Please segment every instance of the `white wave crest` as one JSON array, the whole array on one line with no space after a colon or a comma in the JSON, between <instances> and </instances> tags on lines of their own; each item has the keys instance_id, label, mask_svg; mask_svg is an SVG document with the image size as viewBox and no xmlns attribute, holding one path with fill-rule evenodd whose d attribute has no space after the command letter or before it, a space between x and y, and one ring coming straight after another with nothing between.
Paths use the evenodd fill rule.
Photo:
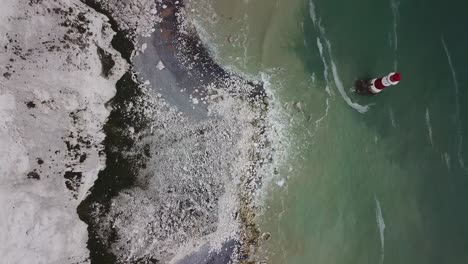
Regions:
<instances>
[{"instance_id":1,"label":"white wave crest","mask_svg":"<svg viewBox=\"0 0 468 264\"><path fill-rule=\"evenodd\" d=\"M389 116L391 123L392 127L396 128L397 126L397 125L394 113L392 108L389 108Z\"/></svg>"},{"instance_id":2,"label":"white wave crest","mask_svg":"<svg viewBox=\"0 0 468 264\"><path fill-rule=\"evenodd\" d=\"M446 152L445 151L442 155L442 158L446 165L448 170L450 171L451 167L450 162L451 164L450 155Z\"/></svg>"},{"instance_id":3,"label":"white wave crest","mask_svg":"<svg viewBox=\"0 0 468 264\"><path fill-rule=\"evenodd\" d=\"M311 0L309 2L309 10L310 16L314 25L318 24L317 23L317 20L315 5L313 1Z\"/></svg>"},{"instance_id":4,"label":"white wave crest","mask_svg":"<svg viewBox=\"0 0 468 264\"><path fill-rule=\"evenodd\" d=\"M462 149L463 142L462 127L460 110L459 93L459 89L457 77L452 61L451 56L443 36L441 36L441 41L447 58L448 62L452 75L452 79L454 84L455 102L457 122L457 140L458 146L457 155L459 164L461 168L467 172L468 172L468 170L465 165L463 158Z\"/></svg>"},{"instance_id":5,"label":"white wave crest","mask_svg":"<svg viewBox=\"0 0 468 264\"><path fill-rule=\"evenodd\" d=\"M329 80L328 71L329 73L328 65L324 56L323 51L323 46L319 37L317 37L317 46L319 50L320 57L321 57L324 67L324 78L327 83L328 86L329 84Z\"/></svg>"},{"instance_id":6,"label":"white wave crest","mask_svg":"<svg viewBox=\"0 0 468 264\"><path fill-rule=\"evenodd\" d=\"M398 41L398 36L397 31L399 16L399 7L400 3L398 1L394 0L390 0L390 5L392 10L393 22L393 38L394 58L394 71L397 71L397 59Z\"/></svg>"},{"instance_id":7,"label":"white wave crest","mask_svg":"<svg viewBox=\"0 0 468 264\"><path fill-rule=\"evenodd\" d=\"M379 230L380 239L381 245L381 262L379 263L383 263L384 261L384 247L385 249L384 242L385 223L384 221L381 207L380 203L376 196L377 195L374 195L374 199L376 204L376 220Z\"/></svg>"},{"instance_id":8,"label":"white wave crest","mask_svg":"<svg viewBox=\"0 0 468 264\"><path fill-rule=\"evenodd\" d=\"M430 113L428 108L426 108L425 118L426 122L426 125L428 132L429 139L432 146L433 146L433 135L431 123L430 118Z\"/></svg>"}]
</instances>

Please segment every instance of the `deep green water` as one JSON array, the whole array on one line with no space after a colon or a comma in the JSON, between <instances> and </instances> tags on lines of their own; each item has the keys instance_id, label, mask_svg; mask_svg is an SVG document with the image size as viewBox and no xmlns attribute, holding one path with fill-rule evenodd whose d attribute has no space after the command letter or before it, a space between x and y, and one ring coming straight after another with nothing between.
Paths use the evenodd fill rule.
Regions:
<instances>
[{"instance_id":1,"label":"deep green water","mask_svg":"<svg viewBox=\"0 0 468 264\"><path fill-rule=\"evenodd\" d=\"M468 74L468 35L466 29L468 25L468 3L459 0L429 1L314 0L312 13L310 0L260 0L240 1L218 0L199 4L203 7L199 20L212 46L212 52L222 64L248 74L268 73L277 105L281 106L283 115L277 116L279 123L286 124L283 142L289 146L269 191L264 213L259 220L262 230L272 233L271 239L262 244L258 259L268 258L268 263L468 263ZM351 92L355 79L381 76L395 69L402 73L402 82L374 97L362 97ZM369 108L365 113L358 112L365 109L366 104Z\"/></svg>"}]
</instances>

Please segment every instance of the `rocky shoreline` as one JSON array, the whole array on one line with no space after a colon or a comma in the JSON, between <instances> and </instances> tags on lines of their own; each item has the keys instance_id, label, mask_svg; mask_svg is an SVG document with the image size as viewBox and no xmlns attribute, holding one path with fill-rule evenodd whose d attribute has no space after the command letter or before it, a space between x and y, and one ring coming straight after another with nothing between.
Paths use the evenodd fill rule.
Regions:
<instances>
[{"instance_id":1,"label":"rocky shoreline","mask_svg":"<svg viewBox=\"0 0 468 264\"><path fill-rule=\"evenodd\" d=\"M208 263L214 259L228 259L235 262L247 262L261 234L252 220L255 216L254 192L261 187L261 178L256 168L268 164L267 139L265 135L264 115L267 110L266 97L260 81L245 81L234 73L228 73L213 61L198 38L196 32L184 15L183 1L160 1L149 10L141 10L155 15L154 29L136 29L132 32L144 32L141 37L134 37L136 51L132 61L136 77L146 87L140 86L148 95L125 103L132 106L132 113L143 113L148 119L145 128L128 128L136 141L128 157L140 165L133 166L135 178L133 186L124 190L106 203L89 202L88 206L96 213L92 219L85 220L96 233L96 245L101 245L101 257L106 256L118 262L150 263L154 261L177 263ZM108 7L112 17L126 12L111 9L111 1L106 2L99 7ZM106 170L114 166L109 163Z\"/></svg>"},{"instance_id":2,"label":"rocky shoreline","mask_svg":"<svg viewBox=\"0 0 468 264\"><path fill-rule=\"evenodd\" d=\"M5 226L26 213L51 217L49 222L22 222L27 235L11 242L19 245L28 244L34 251L19 247L21 251L4 253L10 261L48 263L59 261L64 263L248 263L261 235L253 220L258 209L254 198L262 184L262 171L269 171L271 164L270 141L266 119L268 108L267 97L260 80L247 81L235 73L226 71L210 58L185 12L183 1L159 0L140 0L125 1L109 0L55 1L37 0L16 2L11 0L6 5L8 25L13 25L3 40L7 54L14 54L24 66L19 65L15 58L1 57L7 66L0 92L2 125L0 142L11 150L1 164L14 164L2 169L2 189L1 204L12 204L11 215L0 219ZM35 18L48 15L52 23L40 24L45 30L34 33L26 30L18 37L18 29L34 28ZM46 198L36 199L34 209L18 208L22 200L32 195ZM58 247L36 249L50 239ZM22 231L7 230L2 236L7 239ZM24 112L18 112L17 97L24 101ZM37 49L31 47L31 35L37 39ZM13 90L22 78L25 82L21 89ZM76 214L77 206L79 218L88 225L88 233ZM56 232L66 226L73 225L67 232ZM23 174L24 178L19 182L13 177ZM112 109L110 113L104 109L104 104ZM55 24L64 28L57 32Z\"/></svg>"}]
</instances>

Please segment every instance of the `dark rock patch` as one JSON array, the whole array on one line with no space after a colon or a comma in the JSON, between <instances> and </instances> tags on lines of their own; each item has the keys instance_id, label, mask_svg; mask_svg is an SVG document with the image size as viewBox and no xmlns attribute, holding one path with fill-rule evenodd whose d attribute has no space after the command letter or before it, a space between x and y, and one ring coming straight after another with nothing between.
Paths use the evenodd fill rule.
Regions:
<instances>
[{"instance_id":1,"label":"dark rock patch","mask_svg":"<svg viewBox=\"0 0 468 264\"><path fill-rule=\"evenodd\" d=\"M44 1L42 0L30 0L29 3L30 6L40 4Z\"/></svg>"},{"instance_id":2,"label":"dark rock patch","mask_svg":"<svg viewBox=\"0 0 468 264\"><path fill-rule=\"evenodd\" d=\"M26 106L29 108L35 108L36 106L36 104L32 101L28 101L30 102L26 102Z\"/></svg>"},{"instance_id":3,"label":"dark rock patch","mask_svg":"<svg viewBox=\"0 0 468 264\"><path fill-rule=\"evenodd\" d=\"M84 154L81 155L79 161L81 163L83 163L86 159L87 156L85 152Z\"/></svg>"},{"instance_id":4,"label":"dark rock patch","mask_svg":"<svg viewBox=\"0 0 468 264\"><path fill-rule=\"evenodd\" d=\"M27 175L27 178L30 179L40 180L40 176L37 172L33 171L31 173L30 171Z\"/></svg>"},{"instance_id":5,"label":"dark rock patch","mask_svg":"<svg viewBox=\"0 0 468 264\"><path fill-rule=\"evenodd\" d=\"M68 190L72 191L73 195L74 198L77 199L77 195L78 189L82 182L81 183L82 176L82 172L69 171L65 172L64 177L66 179L65 184Z\"/></svg>"},{"instance_id":6,"label":"dark rock patch","mask_svg":"<svg viewBox=\"0 0 468 264\"><path fill-rule=\"evenodd\" d=\"M98 56L99 56L101 62L102 68L102 75L106 78L108 78L110 74L111 70L115 65L115 61L113 60L112 55L107 52L101 48L99 47L97 47Z\"/></svg>"}]
</instances>

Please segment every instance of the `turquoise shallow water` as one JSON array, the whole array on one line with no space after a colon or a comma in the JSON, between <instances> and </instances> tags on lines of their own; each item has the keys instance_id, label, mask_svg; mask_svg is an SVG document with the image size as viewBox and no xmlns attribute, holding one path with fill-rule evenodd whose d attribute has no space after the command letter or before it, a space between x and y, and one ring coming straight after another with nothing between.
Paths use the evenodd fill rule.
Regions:
<instances>
[{"instance_id":1,"label":"turquoise shallow water","mask_svg":"<svg viewBox=\"0 0 468 264\"><path fill-rule=\"evenodd\" d=\"M468 74L467 54L468 38L465 28L468 23L467 4L462 1L381 1L359 0L351 2L338 0L252 1L235 1L213 1L207 12L216 14L217 23L210 28L214 54L223 64L251 74L274 72L271 79L277 102L283 106L288 125L289 152L275 179L281 186L272 184L266 204L266 211L259 220L262 230L272 233L271 239L263 243L258 258L276 263L468 263L468 96L467 92ZM351 92L355 79L381 76L395 69L402 73L402 83L374 97L362 97Z\"/></svg>"}]
</instances>

